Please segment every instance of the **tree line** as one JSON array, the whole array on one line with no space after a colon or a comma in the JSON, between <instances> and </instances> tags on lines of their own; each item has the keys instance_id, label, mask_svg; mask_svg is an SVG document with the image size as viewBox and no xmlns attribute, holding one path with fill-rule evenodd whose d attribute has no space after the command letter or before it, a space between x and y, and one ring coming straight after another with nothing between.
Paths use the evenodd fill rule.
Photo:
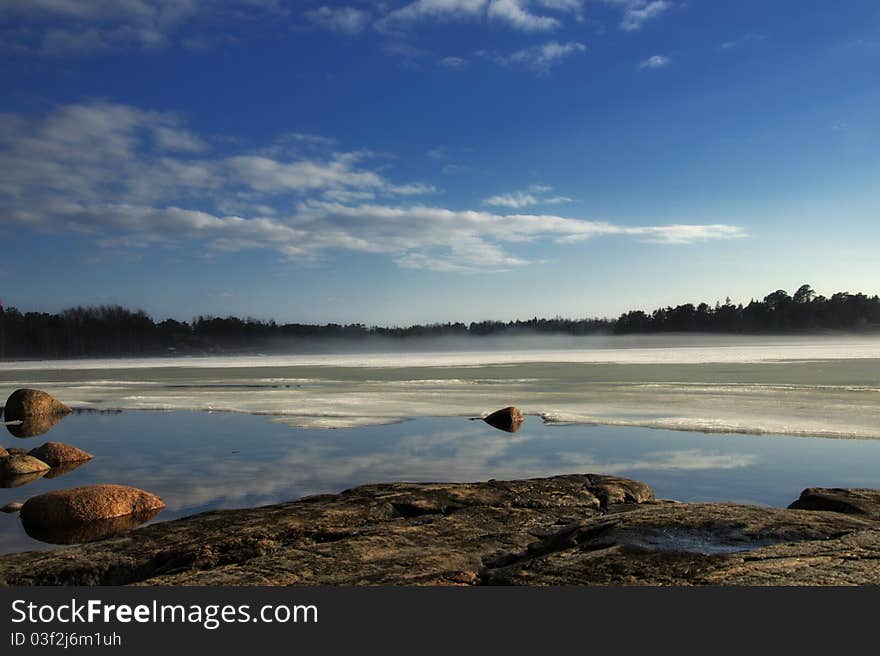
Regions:
<instances>
[{"instance_id":1,"label":"tree line","mask_svg":"<svg viewBox=\"0 0 880 656\"><path fill-rule=\"evenodd\" d=\"M228 353L255 351L294 351L318 340L360 340L371 337L402 339L426 337L472 337L542 333L575 335L691 332L738 333L788 333L832 330L859 331L880 330L880 298L859 293L839 292L828 298L816 294L809 285L803 285L791 295L781 289L747 305L725 302L689 304L659 308L650 313L639 310L624 313L618 319L598 318L576 319L536 317L528 320L439 323L401 327L369 327L363 324L323 324L279 323L250 318L198 316L189 322L167 319L157 322L141 310L130 310L116 305L72 308L56 314L20 311L13 307L0 307L0 359L133 356Z\"/></svg>"}]
</instances>

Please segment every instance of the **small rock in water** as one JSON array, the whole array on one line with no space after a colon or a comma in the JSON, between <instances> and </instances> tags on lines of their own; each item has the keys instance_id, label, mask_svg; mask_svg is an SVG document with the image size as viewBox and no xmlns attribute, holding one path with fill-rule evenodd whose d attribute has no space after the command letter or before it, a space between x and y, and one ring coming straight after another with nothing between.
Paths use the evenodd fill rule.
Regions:
<instances>
[{"instance_id":1,"label":"small rock in water","mask_svg":"<svg viewBox=\"0 0 880 656\"><path fill-rule=\"evenodd\" d=\"M22 420L28 417L52 415L61 415L71 412L71 408L45 392L33 389L18 389L11 394L5 403L4 421L15 421Z\"/></svg>"},{"instance_id":2,"label":"small rock in water","mask_svg":"<svg viewBox=\"0 0 880 656\"><path fill-rule=\"evenodd\" d=\"M23 505L22 503L18 502L10 502L1 507L0 508L0 512L9 513L9 514L19 512Z\"/></svg>"},{"instance_id":3,"label":"small rock in water","mask_svg":"<svg viewBox=\"0 0 880 656\"><path fill-rule=\"evenodd\" d=\"M70 526L129 515L140 515L160 510L166 506L159 497L139 489L127 486L106 484L86 486L50 492L33 497L26 501L21 511L22 521L32 527L41 527L52 528Z\"/></svg>"},{"instance_id":4,"label":"small rock in water","mask_svg":"<svg viewBox=\"0 0 880 656\"><path fill-rule=\"evenodd\" d=\"M56 467L63 464L91 460L93 455L75 447L61 443L55 442L47 442L41 446L33 449L28 454L43 461L52 467Z\"/></svg>"},{"instance_id":5,"label":"small rock in water","mask_svg":"<svg viewBox=\"0 0 880 656\"><path fill-rule=\"evenodd\" d=\"M525 418L520 409L514 406L511 406L495 411L483 419L487 423L497 429L512 433L518 431Z\"/></svg>"}]
</instances>

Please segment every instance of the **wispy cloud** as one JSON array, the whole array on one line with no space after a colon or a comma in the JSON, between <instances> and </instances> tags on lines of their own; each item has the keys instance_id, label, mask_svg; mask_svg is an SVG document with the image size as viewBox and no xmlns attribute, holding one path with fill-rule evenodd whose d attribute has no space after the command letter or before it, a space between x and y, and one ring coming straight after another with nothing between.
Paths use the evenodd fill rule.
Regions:
<instances>
[{"instance_id":1,"label":"wispy cloud","mask_svg":"<svg viewBox=\"0 0 880 656\"><path fill-rule=\"evenodd\" d=\"M369 23L371 16L367 11L348 6L335 8L327 6L322 6L316 9L305 12L306 19L318 27L347 34L356 34L361 32Z\"/></svg>"},{"instance_id":2,"label":"wispy cloud","mask_svg":"<svg viewBox=\"0 0 880 656\"><path fill-rule=\"evenodd\" d=\"M281 0L88 0L37 0L30 2L15 0L0 0L0 15L27 21L31 30L17 41L19 48L51 55L88 54L136 49L157 50L176 42L186 28L210 23L212 32L189 34L181 40L186 47L200 49L215 44L229 43L229 35L245 23L259 19L286 17L289 12Z\"/></svg>"},{"instance_id":3,"label":"wispy cloud","mask_svg":"<svg viewBox=\"0 0 880 656\"><path fill-rule=\"evenodd\" d=\"M552 215L506 214L446 207L410 200L437 192L426 182L392 180L383 166L373 166L374 155L366 151L328 152L319 156L274 157L258 152L217 152L211 140L190 132L180 116L109 103L96 102L61 107L37 119L0 114L0 222L56 233L79 233L106 247L143 247L192 243L209 252L265 249L304 263L321 259L332 251L352 251L385 255L402 267L464 272L505 270L530 263L511 248L536 239L570 243L607 235L635 236L646 242L681 244L745 236L741 228L729 225L628 226ZM551 189L536 185L523 193L538 197Z\"/></svg>"},{"instance_id":4,"label":"wispy cloud","mask_svg":"<svg viewBox=\"0 0 880 656\"><path fill-rule=\"evenodd\" d=\"M638 64L638 70L644 70L659 69L667 67L671 64L671 60L669 57L661 55L654 55L642 61Z\"/></svg>"},{"instance_id":5,"label":"wispy cloud","mask_svg":"<svg viewBox=\"0 0 880 656\"><path fill-rule=\"evenodd\" d=\"M515 28L528 32L544 31L553 30L561 26L561 22L556 18L536 15L528 11L526 2L522 0L492 0L488 9L488 15L490 19L506 23Z\"/></svg>"},{"instance_id":6,"label":"wispy cloud","mask_svg":"<svg viewBox=\"0 0 880 656\"><path fill-rule=\"evenodd\" d=\"M664 0L601 0L606 4L614 6L624 10L619 26L623 31L635 31L640 29L649 21L660 16L673 6L671 2Z\"/></svg>"},{"instance_id":7,"label":"wispy cloud","mask_svg":"<svg viewBox=\"0 0 880 656\"><path fill-rule=\"evenodd\" d=\"M551 41L544 44L521 49L508 54L492 53L481 51L475 54L489 57L500 65L531 71L540 74L546 74L553 68L573 56L586 51L586 47L583 43L574 42L560 43L556 41Z\"/></svg>"},{"instance_id":8,"label":"wispy cloud","mask_svg":"<svg viewBox=\"0 0 880 656\"><path fill-rule=\"evenodd\" d=\"M768 38L764 35L752 32L749 32L739 38L721 43L719 48L726 50L736 48L748 42L762 41Z\"/></svg>"},{"instance_id":9,"label":"wispy cloud","mask_svg":"<svg viewBox=\"0 0 880 656\"><path fill-rule=\"evenodd\" d=\"M553 205L574 202L573 199L563 196L541 196L553 188L545 185L532 185L526 190L520 190L488 197L481 202L485 205L518 209L538 205Z\"/></svg>"},{"instance_id":10,"label":"wispy cloud","mask_svg":"<svg viewBox=\"0 0 880 656\"><path fill-rule=\"evenodd\" d=\"M466 68L469 63L467 59L450 56L441 59L439 63L442 67L453 70L460 70Z\"/></svg>"},{"instance_id":11,"label":"wispy cloud","mask_svg":"<svg viewBox=\"0 0 880 656\"><path fill-rule=\"evenodd\" d=\"M403 5L386 11L375 23L377 30L384 32L391 32L405 30L423 22L482 21L499 24L524 32L543 32L561 28L564 24L564 17L573 16L576 21L581 20L584 0L414 0ZM546 15L550 11L554 15Z\"/></svg>"}]
</instances>

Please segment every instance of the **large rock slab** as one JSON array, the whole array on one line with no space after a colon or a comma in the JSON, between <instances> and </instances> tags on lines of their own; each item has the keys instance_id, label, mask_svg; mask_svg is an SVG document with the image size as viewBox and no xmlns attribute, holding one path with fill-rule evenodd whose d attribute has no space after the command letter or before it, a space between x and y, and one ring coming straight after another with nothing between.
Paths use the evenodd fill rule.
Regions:
<instances>
[{"instance_id":1,"label":"large rock slab","mask_svg":"<svg viewBox=\"0 0 880 656\"><path fill-rule=\"evenodd\" d=\"M880 584L880 522L871 516L730 504L685 504L655 500L649 486L633 480L586 474L527 480L456 484L393 483L362 486L336 495L323 495L256 509L212 512L144 527L93 543L48 551L0 556L0 582L10 585L293 585L544 585L643 584L654 585L775 584Z\"/></svg>"},{"instance_id":2,"label":"large rock slab","mask_svg":"<svg viewBox=\"0 0 880 656\"><path fill-rule=\"evenodd\" d=\"M33 389L18 389L12 393L6 402L4 412L4 421L18 421L33 417L61 415L71 412L71 408L62 403L46 392Z\"/></svg>"}]
</instances>

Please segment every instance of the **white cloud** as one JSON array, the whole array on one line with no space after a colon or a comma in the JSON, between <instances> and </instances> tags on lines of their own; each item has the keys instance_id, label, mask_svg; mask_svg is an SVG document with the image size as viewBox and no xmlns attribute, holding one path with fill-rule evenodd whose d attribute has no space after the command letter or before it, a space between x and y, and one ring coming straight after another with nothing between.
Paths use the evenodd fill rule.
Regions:
<instances>
[{"instance_id":1,"label":"white cloud","mask_svg":"<svg viewBox=\"0 0 880 656\"><path fill-rule=\"evenodd\" d=\"M99 102L61 107L39 119L0 114L0 222L60 234L71 232L89 236L105 248L175 245L185 242L210 252L265 249L304 263L322 258L332 251L353 251L385 255L402 267L464 272L505 270L530 263L528 259L510 249L527 242L550 239L564 244L606 235L634 236L650 243L681 244L745 236L740 227L727 225L626 226L552 215L510 214L446 208L402 199L436 192L429 183L391 181L381 167L371 166L374 155L364 151L338 152L322 157L273 157L253 152L215 153L213 144L188 130L180 116ZM521 194L538 198L552 190L545 185L534 185ZM543 196L541 202L556 202Z\"/></svg>"},{"instance_id":2,"label":"white cloud","mask_svg":"<svg viewBox=\"0 0 880 656\"><path fill-rule=\"evenodd\" d=\"M439 64L445 68L453 70L459 70L467 67L469 63L467 59L456 57L450 56L444 58L440 60Z\"/></svg>"},{"instance_id":3,"label":"white cloud","mask_svg":"<svg viewBox=\"0 0 880 656\"><path fill-rule=\"evenodd\" d=\"M370 19L370 13L353 7L345 7L333 8L326 6L322 6L314 10L308 11L304 14L308 20L319 27L347 34L357 34L365 28Z\"/></svg>"},{"instance_id":4,"label":"white cloud","mask_svg":"<svg viewBox=\"0 0 880 656\"><path fill-rule=\"evenodd\" d=\"M541 196L538 194L543 194L547 192L552 191L552 187L545 185L531 185L527 190L510 192L489 197L481 202L486 205L516 209L537 205L552 205L573 202L573 199L563 196Z\"/></svg>"},{"instance_id":5,"label":"white cloud","mask_svg":"<svg viewBox=\"0 0 880 656\"><path fill-rule=\"evenodd\" d=\"M376 26L380 31L402 29L416 22L424 20L451 20L472 19L484 16L489 0L416 0L404 6L390 11L377 21Z\"/></svg>"},{"instance_id":6,"label":"white cloud","mask_svg":"<svg viewBox=\"0 0 880 656\"><path fill-rule=\"evenodd\" d=\"M585 44L574 42L562 43L551 41L545 44L522 49L506 55L492 55L493 59L500 64L515 67L520 67L541 74L547 73L552 67L560 64L571 56L587 51Z\"/></svg>"},{"instance_id":7,"label":"white cloud","mask_svg":"<svg viewBox=\"0 0 880 656\"><path fill-rule=\"evenodd\" d=\"M664 13L674 5L666 0L601 0L605 3L619 8L623 10L623 14L619 27L625 31L635 31L641 29L645 23L659 16Z\"/></svg>"},{"instance_id":8,"label":"white cloud","mask_svg":"<svg viewBox=\"0 0 880 656\"><path fill-rule=\"evenodd\" d=\"M641 61L638 66L640 70L665 68L670 65L671 61L669 57L661 55L654 55L645 60Z\"/></svg>"},{"instance_id":9,"label":"white cloud","mask_svg":"<svg viewBox=\"0 0 880 656\"><path fill-rule=\"evenodd\" d=\"M519 0L492 0L488 9L488 15L490 19L506 22L513 27L527 32L552 30L561 26L560 21L551 17L539 16L529 12L526 7L527 1Z\"/></svg>"},{"instance_id":10,"label":"white cloud","mask_svg":"<svg viewBox=\"0 0 880 656\"><path fill-rule=\"evenodd\" d=\"M432 21L468 21L485 20L499 22L520 31L535 32L552 30L562 27L563 23L558 14L572 14L577 21L581 19L583 7L583 0L415 0L400 7L390 10L376 22L376 27L381 31L394 31L406 29L419 22ZM543 10L554 12L557 16L542 15L530 10L533 5Z\"/></svg>"}]
</instances>

